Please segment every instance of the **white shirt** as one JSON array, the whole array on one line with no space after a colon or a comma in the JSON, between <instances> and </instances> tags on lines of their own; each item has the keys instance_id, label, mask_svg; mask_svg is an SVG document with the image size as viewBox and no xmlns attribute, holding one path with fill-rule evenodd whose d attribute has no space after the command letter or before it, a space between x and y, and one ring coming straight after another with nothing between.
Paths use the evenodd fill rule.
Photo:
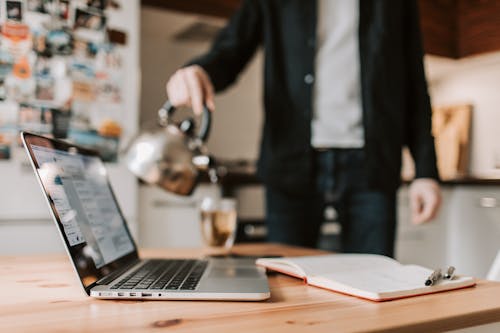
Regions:
<instances>
[{"instance_id":1,"label":"white shirt","mask_svg":"<svg viewBox=\"0 0 500 333\"><path fill-rule=\"evenodd\" d=\"M317 45L315 64L315 80L313 94L313 111L311 145L316 148L359 148L364 146L364 131L362 121L362 108L359 45L358 39L359 21L359 0L318 0Z\"/></svg>"}]
</instances>

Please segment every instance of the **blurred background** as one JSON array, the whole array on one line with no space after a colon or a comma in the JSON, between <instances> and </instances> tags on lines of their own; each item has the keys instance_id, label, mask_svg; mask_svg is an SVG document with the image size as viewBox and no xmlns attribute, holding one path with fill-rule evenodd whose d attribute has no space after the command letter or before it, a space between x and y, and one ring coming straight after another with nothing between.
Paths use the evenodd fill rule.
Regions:
<instances>
[{"instance_id":1,"label":"blurred background","mask_svg":"<svg viewBox=\"0 0 500 333\"><path fill-rule=\"evenodd\" d=\"M209 151L226 165L229 177L219 185L201 184L191 198L179 197L140 183L127 171L120 158L120 153L140 127L156 120L157 111L166 99L165 84L171 74L190 59L206 50L217 32L239 5L240 0L144 0L82 1L57 1L58 7L50 6L51 1L17 1L22 16L2 17L3 24L0 57L0 235L0 254L47 253L64 251L62 245L26 157L17 140L18 130L26 129L65 138L99 149L106 157L112 185L139 246L153 248L202 246L199 225L199 199L207 194L233 196L238 200L238 242L264 241L266 233L262 187L254 175L263 111L261 99L262 55L258 53L234 87L216 97L217 108L212 131L208 144ZM435 136L439 170L443 181L444 204L438 217L432 223L414 227L410 221L406 182L399 192L399 219L396 254L397 260L434 267L456 265L462 273L484 278L500 247L500 110L500 20L500 2L475 0L419 0L425 54L425 67L433 108L433 132ZM334 209L326 211L320 246L335 251L339 231ZM404 162L402 177L408 181L414 176L411 158L403 150ZM65 48L53 35L74 40L72 49ZM12 38L21 28L25 31L20 41ZM46 24L56 16L58 24Z\"/></svg>"}]
</instances>

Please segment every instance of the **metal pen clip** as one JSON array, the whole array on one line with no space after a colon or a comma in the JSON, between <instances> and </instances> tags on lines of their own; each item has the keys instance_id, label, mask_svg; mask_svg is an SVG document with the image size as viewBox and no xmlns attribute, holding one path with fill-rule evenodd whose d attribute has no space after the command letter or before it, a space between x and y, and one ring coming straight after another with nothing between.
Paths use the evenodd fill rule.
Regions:
<instances>
[{"instance_id":1,"label":"metal pen clip","mask_svg":"<svg viewBox=\"0 0 500 333\"><path fill-rule=\"evenodd\" d=\"M452 280L454 277L455 267L453 266L449 266L446 272L443 277L443 279Z\"/></svg>"},{"instance_id":2,"label":"metal pen clip","mask_svg":"<svg viewBox=\"0 0 500 333\"><path fill-rule=\"evenodd\" d=\"M431 275L427 278L425 282L425 286L430 286L435 284L438 280L442 278L441 269L437 268L439 269L434 270Z\"/></svg>"}]
</instances>

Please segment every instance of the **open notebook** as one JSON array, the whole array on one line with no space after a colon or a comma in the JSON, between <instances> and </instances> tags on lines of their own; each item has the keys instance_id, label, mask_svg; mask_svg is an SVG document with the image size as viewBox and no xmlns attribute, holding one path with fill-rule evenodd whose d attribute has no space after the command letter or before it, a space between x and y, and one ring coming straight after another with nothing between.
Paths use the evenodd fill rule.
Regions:
<instances>
[{"instance_id":1,"label":"open notebook","mask_svg":"<svg viewBox=\"0 0 500 333\"><path fill-rule=\"evenodd\" d=\"M457 276L450 280L442 280L431 286L425 286L425 281L434 270L415 265L403 265L391 258L379 255L363 254L334 254L330 255L276 258L262 258L257 260L257 264L271 270L303 279L310 285L376 301L383 301L467 287L475 285L475 279L471 277Z\"/></svg>"}]
</instances>

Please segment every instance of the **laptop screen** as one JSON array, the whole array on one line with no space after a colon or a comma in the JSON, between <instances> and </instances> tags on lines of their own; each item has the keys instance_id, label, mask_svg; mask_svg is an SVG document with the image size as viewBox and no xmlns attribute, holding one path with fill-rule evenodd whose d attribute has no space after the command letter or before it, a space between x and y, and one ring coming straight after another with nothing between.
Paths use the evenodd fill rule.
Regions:
<instances>
[{"instance_id":1,"label":"laptop screen","mask_svg":"<svg viewBox=\"0 0 500 333\"><path fill-rule=\"evenodd\" d=\"M82 153L81 149L68 145L64 145L48 139L43 139L33 136L33 138L39 138L39 142L27 139L26 143L34 160L36 169L71 256L84 286L87 287L119 266L120 259L136 251L135 246L108 182L105 166L98 156L87 153Z\"/></svg>"}]
</instances>

